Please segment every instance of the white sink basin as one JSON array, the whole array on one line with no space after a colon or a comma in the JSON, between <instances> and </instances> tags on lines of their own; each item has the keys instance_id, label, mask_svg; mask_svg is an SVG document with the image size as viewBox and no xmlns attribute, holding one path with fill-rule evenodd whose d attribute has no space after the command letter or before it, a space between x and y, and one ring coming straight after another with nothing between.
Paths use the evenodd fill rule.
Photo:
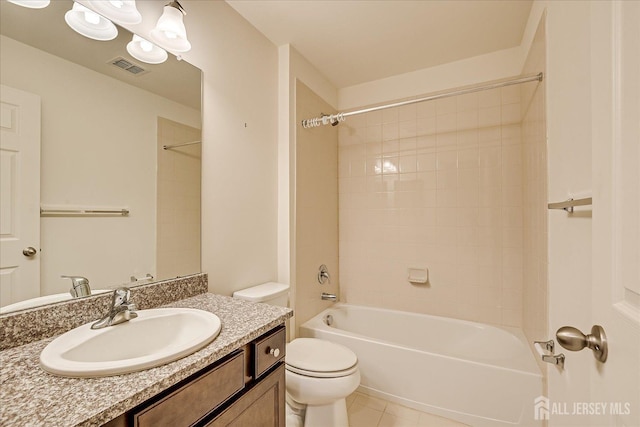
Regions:
<instances>
[{"instance_id":1,"label":"white sink basin","mask_svg":"<svg viewBox=\"0 0 640 427\"><path fill-rule=\"evenodd\" d=\"M95 330L90 329L92 322L71 330L55 339L45 347L40 356L40 364L43 369L54 374L73 377L96 377L123 374L160 366L188 355L200 349L215 339L219 334L221 327L220 319L214 314L202 310L183 308L161 308L137 311L138 317L117 325Z\"/></svg>"}]
</instances>

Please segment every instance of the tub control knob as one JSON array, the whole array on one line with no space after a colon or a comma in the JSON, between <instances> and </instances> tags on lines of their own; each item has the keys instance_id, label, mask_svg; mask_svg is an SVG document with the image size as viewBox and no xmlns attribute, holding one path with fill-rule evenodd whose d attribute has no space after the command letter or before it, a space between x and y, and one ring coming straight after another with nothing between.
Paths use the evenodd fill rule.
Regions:
<instances>
[{"instance_id":1,"label":"tub control knob","mask_svg":"<svg viewBox=\"0 0 640 427\"><path fill-rule=\"evenodd\" d=\"M278 356L279 358L280 350L277 348L270 348L269 350L269 354L272 355L277 358Z\"/></svg>"}]
</instances>

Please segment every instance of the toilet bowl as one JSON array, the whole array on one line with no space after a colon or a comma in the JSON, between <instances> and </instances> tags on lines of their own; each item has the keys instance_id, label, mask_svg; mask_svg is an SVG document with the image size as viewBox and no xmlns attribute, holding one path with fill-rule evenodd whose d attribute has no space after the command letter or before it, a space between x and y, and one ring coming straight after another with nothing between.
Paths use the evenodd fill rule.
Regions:
<instances>
[{"instance_id":1,"label":"toilet bowl","mask_svg":"<svg viewBox=\"0 0 640 427\"><path fill-rule=\"evenodd\" d=\"M348 427L348 419L345 398L356 390L360 382L360 373L358 368L356 355L348 348L329 341L313 338L299 338L287 343L285 361L285 376L287 409L286 413L287 427ZM269 282L234 292L233 296L238 299L287 307L289 286L285 284Z\"/></svg>"},{"instance_id":2,"label":"toilet bowl","mask_svg":"<svg viewBox=\"0 0 640 427\"><path fill-rule=\"evenodd\" d=\"M304 427L348 427L348 418L345 398L356 390L360 382L360 374L357 364L357 357L352 351L341 345L324 340L312 338L297 338L287 345L285 363L286 368L285 376L288 405L300 413L304 413Z\"/></svg>"}]
</instances>

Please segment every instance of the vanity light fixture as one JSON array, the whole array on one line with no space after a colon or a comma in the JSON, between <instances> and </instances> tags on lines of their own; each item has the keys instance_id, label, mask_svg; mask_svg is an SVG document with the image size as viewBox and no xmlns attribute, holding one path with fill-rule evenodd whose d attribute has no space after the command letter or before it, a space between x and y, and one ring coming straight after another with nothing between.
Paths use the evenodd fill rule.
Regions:
<instances>
[{"instance_id":1,"label":"vanity light fixture","mask_svg":"<svg viewBox=\"0 0 640 427\"><path fill-rule=\"evenodd\" d=\"M116 38L118 31L116 27L112 22L93 11L78 3L74 2L72 9L65 14L65 21L73 30L84 36L95 40L106 41Z\"/></svg>"},{"instance_id":2,"label":"vanity light fixture","mask_svg":"<svg viewBox=\"0 0 640 427\"><path fill-rule=\"evenodd\" d=\"M183 16L187 14L178 1L174 0L164 6L164 10L155 27L150 33L152 39L157 43L167 49L174 52L186 52L191 49L191 45L187 38L185 26L183 20Z\"/></svg>"},{"instance_id":3,"label":"vanity light fixture","mask_svg":"<svg viewBox=\"0 0 640 427\"><path fill-rule=\"evenodd\" d=\"M41 9L46 7L50 4L50 0L8 0L8 2L21 6L33 9Z\"/></svg>"},{"instance_id":4,"label":"vanity light fixture","mask_svg":"<svg viewBox=\"0 0 640 427\"><path fill-rule=\"evenodd\" d=\"M142 22L142 17L136 6L135 0L89 0L89 3L94 10L112 21L119 24L137 24Z\"/></svg>"},{"instance_id":5,"label":"vanity light fixture","mask_svg":"<svg viewBox=\"0 0 640 427\"><path fill-rule=\"evenodd\" d=\"M168 56L167 52L163 49L137 35L134 34L132 39L126 46L128 53L136 59L143 62L151 64L159 64L164 62L167 60Z\"/></svg>"}]
</instances>

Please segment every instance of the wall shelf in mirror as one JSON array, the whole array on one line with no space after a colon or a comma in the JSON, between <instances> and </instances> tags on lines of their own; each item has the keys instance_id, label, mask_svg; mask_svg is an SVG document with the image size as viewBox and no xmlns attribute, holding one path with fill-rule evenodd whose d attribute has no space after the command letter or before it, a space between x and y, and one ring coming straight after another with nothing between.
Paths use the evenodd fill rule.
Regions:
<instances>
[{"instance_id":1,"label":"wall shelf in mirror","mask_svg":"<svg viewBox=\"0 0 640 427\"><path fill-rule=\"evenodd\" d=\"M105 215L128 216L130 212L128 209L124 208L104 209L106 208L89 208L67 209L41 208L40 213L41 216L96 216Z\"/></svg>"}]
</instances>

